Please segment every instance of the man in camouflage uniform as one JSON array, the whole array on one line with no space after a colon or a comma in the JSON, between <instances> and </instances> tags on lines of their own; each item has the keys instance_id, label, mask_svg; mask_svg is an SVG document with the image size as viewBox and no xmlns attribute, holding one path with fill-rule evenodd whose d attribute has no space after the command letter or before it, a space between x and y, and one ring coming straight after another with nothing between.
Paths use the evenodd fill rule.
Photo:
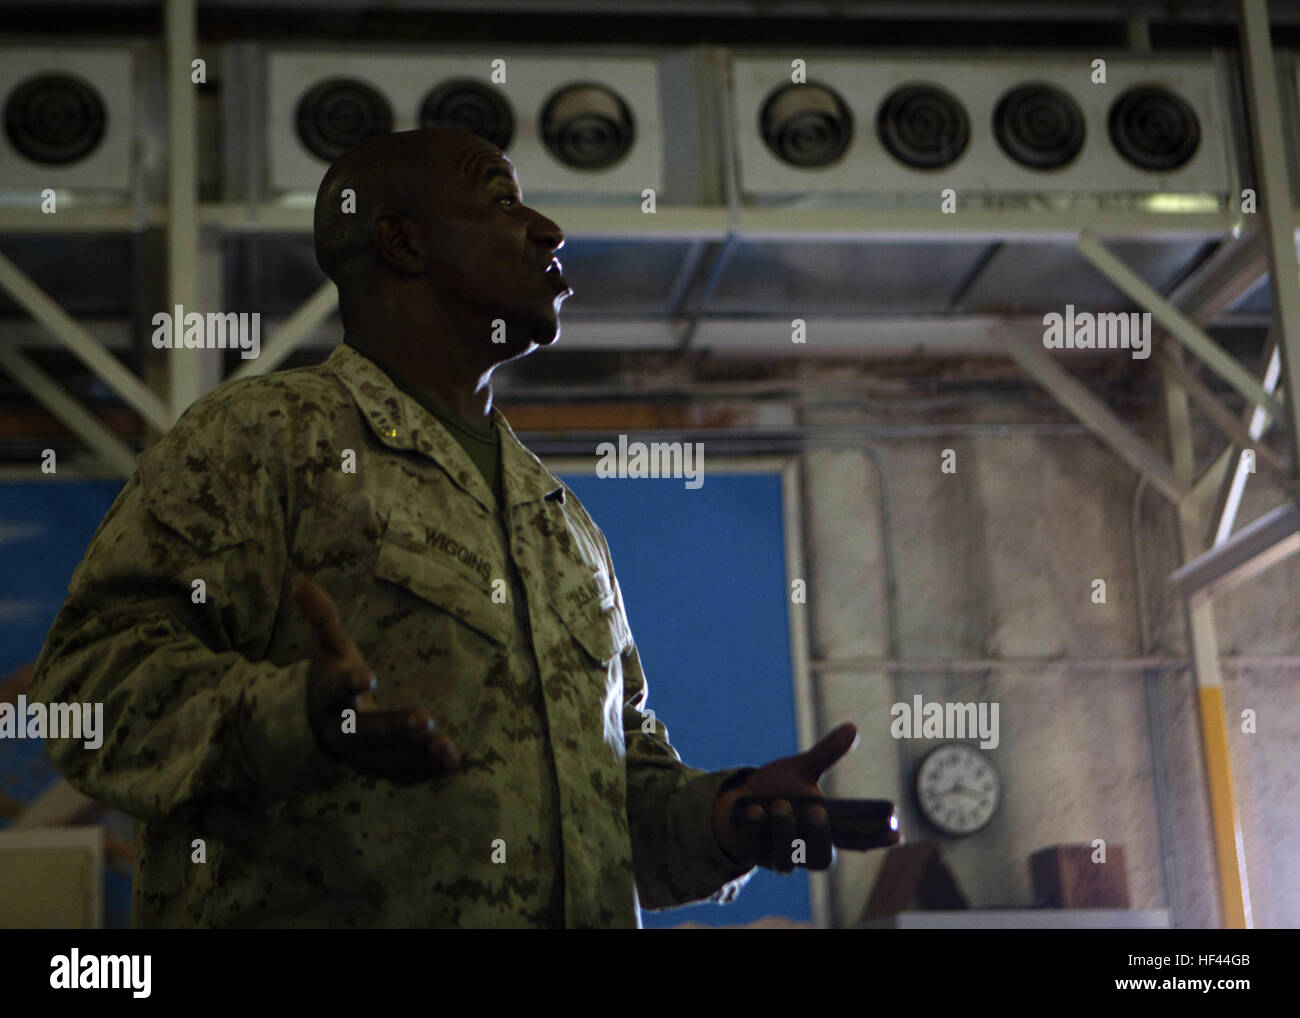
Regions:
<instances>
[{"instance_id":1,"label":"man in camouflage uniform","mask_svg":"<svg viewBox=\"0 0 1300 1018\"><path fill-rule=\"evenodd\" d=\"M49 740L53 761L78 789L137 818L134 926L254 926L637 927L640 909L733 898L756 864L791 871L791 841L805 839L808 867L826 868L832 859L825 809L755 808L733 826L730 809L739 795L817 795L820 774L852 746L856 730L846 724L805 753L760 767L709 773L685 766L645 708L647 688L604 537L573 494L521 444L491 399L491 370L556 339L565 283L545 271L564 239L557 225L523 205L512 167L495 146L463 130L426 130L376 137L340 157L323 179L316 207L317 260L338 285L345 340L322 365L226 383L193 405L164 439L147 451L95 534L44 646L30 695L37 700L104 703L105 741L93 752L74 740Z\"/></svg>"}]
</instances>

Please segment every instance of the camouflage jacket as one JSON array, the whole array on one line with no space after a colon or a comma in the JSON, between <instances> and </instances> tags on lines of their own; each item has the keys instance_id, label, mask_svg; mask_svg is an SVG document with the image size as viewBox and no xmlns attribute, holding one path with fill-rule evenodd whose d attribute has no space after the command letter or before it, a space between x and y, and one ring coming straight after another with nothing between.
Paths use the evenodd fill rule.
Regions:
<instances>
[{"instance_id":1,"label":"camouflage jacket","mask_svg":"<svg viewBox=\"0 0 1300 1018\"><path fill-rule=\"evenodd\" d=\"M30 699L104 703L104 743L95 751L74 740L48 740L55 765L82 791L137 818L133 926L533 927L546 925L551 888L561 887L567 927L639 927L640 909L733 898L749 875L721 853L710 819L719 788L744 769L707 772L685 766L646 706L647 688L605 539L576 497L521 444L497 409L507 514L503 515L478 469L443 427L363 354L341 344L322 365L225 383L190 407L165 438L146 452L90 542L38 661ZM408 787L356 772L323 753L307 721L306 703L311 631L290 593L295 570L309 574L332 595L347 630L380 680L375 699L385 710L425 706L462 754L460 771Z\"/></svg>"}]
</instances>

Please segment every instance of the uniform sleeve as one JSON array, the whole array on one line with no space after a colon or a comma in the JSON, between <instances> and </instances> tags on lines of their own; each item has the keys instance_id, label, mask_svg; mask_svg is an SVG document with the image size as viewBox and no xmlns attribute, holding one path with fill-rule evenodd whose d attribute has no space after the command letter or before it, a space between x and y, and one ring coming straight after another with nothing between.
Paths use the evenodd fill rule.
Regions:
<instances>
[{"instance_id":1,"label":"uniform sleeve","mask_svg":"<svg viewBox=\"0 0 1300 1018\"><path fill-rule=\"evenodd\" d=\"M623 720L626 749L628 815L638 896L643 907L653 911L705 900L721 903L731 903L753 874L753 868L738 865L724 853L713 832L714 803L725 785L741 780L755 768L746 767L710 772L686 766L669 741L667 729L659 719L646 712L648 688L635 643L631 641L621 655L624 684ZM621 593L602 534L602 544L618 610L626 616Z\"/></svg>"},{"instance_id":2,"label":"uniform sleeve","mask_svg":"<svg viewBox=\"0 0 1300 1018\"><path fill-rule=\"evenodd\" d=\"M103 725L97 749L84 740L46 739L51 759L72 785L101 802L146 821L236 796L243 803L273 801L308 783L334 779L341 769L319 746L306 717L308 660L281 667L264 659L286 584L285 515L281 495L244 429L221 408L203 400L193 407L163 440L139 458L137 470L103 519L70 583L68 597L51 628L36 667L29 698L44 702L103 704Z\"/></svg>"},{"instance_id":3,"label":"uniform sleeve","mask_svg":"<svg viewBox=\"0 0 1300 1018\"><path fill-rule=\"evenodd\" d=\"M714 802L726 783L742 779L754 768L737 768L710 773L685 765L669 742L667 730L661 721L645 713L646 686L635 644L630 644L623 657L625 690L624 725L627 754L628 813L638 894L643 907L654 910L705 900L729 904L752 876L753 868L737 865L726 856L713 833Z\"/></svg>"}]
</instances>

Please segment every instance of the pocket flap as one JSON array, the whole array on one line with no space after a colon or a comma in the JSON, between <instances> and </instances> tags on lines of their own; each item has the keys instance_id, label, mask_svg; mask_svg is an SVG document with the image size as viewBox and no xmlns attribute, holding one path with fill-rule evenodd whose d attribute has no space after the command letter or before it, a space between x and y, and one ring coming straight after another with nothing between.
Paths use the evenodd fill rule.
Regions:
<instances>
[{"instance_id":1,"label":"pocket flap","mask_svg":"<svg viewBox=\"0 0 1300 1018\"><path fill-rule=\"evenodd\" d=\"M376 575L382 579L400 586L471 627L495 642L502 644L508 643L513 614L507 603L492 603L488 589L478 586L465 574L436 559L389 538L382 542L375 567Z\"/></svg>"},{"instance_id":2,"label":"pocket flap","mask_svg":"<svg viewBox=\"0 0 1300 1018\"><path fill-rule=\"evenodd\" d=\"M630 640L630 633L622 614L614 603L611 595L610 601L603 603L592 602L583 607L569 606L567 611L558 612L571 635L590 656L605 664L625 649Z\"/></svg>"}]
</instances>

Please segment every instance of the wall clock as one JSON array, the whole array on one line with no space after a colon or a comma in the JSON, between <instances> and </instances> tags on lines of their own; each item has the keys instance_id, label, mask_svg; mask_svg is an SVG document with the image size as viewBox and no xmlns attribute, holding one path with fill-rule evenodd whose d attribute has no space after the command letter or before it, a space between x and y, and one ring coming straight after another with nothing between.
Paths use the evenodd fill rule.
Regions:
<instances>
[{"instance_id":1,"label":"wall clock","mask_svg":"<svg viewBox=\"0 0 1300 1018\"><path fill-rule=\"evenodd\" d=\"M922 814L929 823L944 834L956 837L963 837L976 833L988 824L998 806L1001 792L1001 780L987 757L977 749L962 743L946 743L929 752L919 766L916 776L916 793Z\"/></svg>"}]
</instances>

